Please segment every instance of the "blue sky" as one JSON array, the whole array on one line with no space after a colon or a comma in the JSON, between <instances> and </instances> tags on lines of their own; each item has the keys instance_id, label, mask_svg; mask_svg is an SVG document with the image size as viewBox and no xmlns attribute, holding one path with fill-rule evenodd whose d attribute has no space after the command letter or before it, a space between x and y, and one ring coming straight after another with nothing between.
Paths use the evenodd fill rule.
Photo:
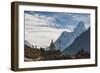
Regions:
<instances>
[{"instance_id":1,"label":"blue sky","mask_svg":"<svg viewBox=\"0 0 100 73\"><path fill-rule=\"evenodd\" d=\"M37 11L26 11L24 12L32 15L35 15L36 14L40 16L44 16L45 18L48 17L52 17L53 19L52 20L53 26L56 26L56 28L67 28L71 29L75 28L75 27L80 21L84 22L85 27L88 28L90 25L90 14L84 13L74 13L60 12L51 12ZM51 26L50 24L49 26Z\"/></svg>"}]
</instances>

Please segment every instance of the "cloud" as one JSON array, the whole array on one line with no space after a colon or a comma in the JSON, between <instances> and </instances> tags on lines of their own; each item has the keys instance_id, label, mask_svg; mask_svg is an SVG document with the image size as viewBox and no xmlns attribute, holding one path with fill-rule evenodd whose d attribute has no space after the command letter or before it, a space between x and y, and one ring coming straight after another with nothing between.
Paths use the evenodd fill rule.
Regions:
<instances>
[{"instance_id":1,"label":"cloud","mask_svg":"<svg viewBox=\"0 0 100 73\"><path fill-rule=\"evenodd\" d=\"M80 21L84 22L86 28L88 28L90 25L90 14L78 14L80 15L77 14L72 16L72 20L79 22Z\"/></svg>"},{"instance_id":2,"label":"cloud","mask_svg":"<svg viewBox=\"0 0 100 73\"><path fill-rule=\"evenodd\" d=\"M56 26L63 28L61 27L65 27L67 25L71 25L75 26L77 25L73 25L77 22L83 21L85 24L86 25L90 25L90 14L84 13L72 13L58 12L49 12L35 11L25 11L25 13L29 13L30 15L30 13L35 16L48 22L50 26L51 25L55 26L58 27Z\"/></svg>"}]
</instances>

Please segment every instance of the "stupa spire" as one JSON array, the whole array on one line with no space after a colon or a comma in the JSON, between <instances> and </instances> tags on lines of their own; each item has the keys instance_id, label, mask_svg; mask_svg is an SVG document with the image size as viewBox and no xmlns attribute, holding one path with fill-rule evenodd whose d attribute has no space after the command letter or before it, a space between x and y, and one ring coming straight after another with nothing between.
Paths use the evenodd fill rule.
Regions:
<instances>
[{"instance_id":1,"label":"stupa spire","mask_svg":"<svg viewBox=\"0 0 100 73\"><path fill-rule=\"evenodd\" d=\"M55 50L55 46L52 39L51 42L50 47L49 45L50 50Z\"/></svg>"}]
</instances>

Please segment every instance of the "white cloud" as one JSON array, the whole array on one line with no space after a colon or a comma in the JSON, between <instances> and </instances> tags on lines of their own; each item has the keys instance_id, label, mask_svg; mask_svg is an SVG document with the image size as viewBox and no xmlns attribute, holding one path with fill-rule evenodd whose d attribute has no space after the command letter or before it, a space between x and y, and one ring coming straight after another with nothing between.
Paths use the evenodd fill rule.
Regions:
<instances>
[{"instance_id":1,"label":"white cloud","mask_svg":"<svg viewBox=\"0 0 100 73\"><path fill-rule=\"evenodd\" d=\"M55 19L54 17L41 15L36 14L32 15L27 13L25 13L25 40L26 40L32 44L33 45L38 45L40 47L49 46L50 43L53 38L54 42L60 35L63 31L70 31L67 29L58 29L52 26L55 26L56 23L54 23Z\"/></svg>"},{"instance_id":2,"label":"white cloud","mask_svg":"<svg viewBox=\"0 0 100 73\"><path fill-rule=\"evenodd\" d=\"M82 16L78 15L74 15L72 16L73 20L80 22L79 21L85 22L84 23L86 28L88 28L90 25L90 15L80 15Z\"/></svg>"}]
</instances>

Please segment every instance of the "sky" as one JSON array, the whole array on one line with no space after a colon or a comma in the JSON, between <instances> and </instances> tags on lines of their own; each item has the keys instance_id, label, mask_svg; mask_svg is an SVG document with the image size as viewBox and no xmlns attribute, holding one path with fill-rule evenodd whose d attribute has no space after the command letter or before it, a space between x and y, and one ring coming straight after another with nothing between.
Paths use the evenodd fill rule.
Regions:
<instances>
[{"instance_id":1,"label":"sky","mask_svg":"<svg viewBox=\"0 0 100 73\"><path fill-rule=\"evenodd\" d=\"M49 12L33 11L24 11L25 28L25 40L27 40L30 44L39 46L40 47L46 47L50 45L51 40L52 40L56 41L57 39L63 31L72 32L73 32L75 28L80 21L84 23L86 30L90 25L90 14L84 13L75 13L59 12Z\"/></svg>"}]
</instances>

